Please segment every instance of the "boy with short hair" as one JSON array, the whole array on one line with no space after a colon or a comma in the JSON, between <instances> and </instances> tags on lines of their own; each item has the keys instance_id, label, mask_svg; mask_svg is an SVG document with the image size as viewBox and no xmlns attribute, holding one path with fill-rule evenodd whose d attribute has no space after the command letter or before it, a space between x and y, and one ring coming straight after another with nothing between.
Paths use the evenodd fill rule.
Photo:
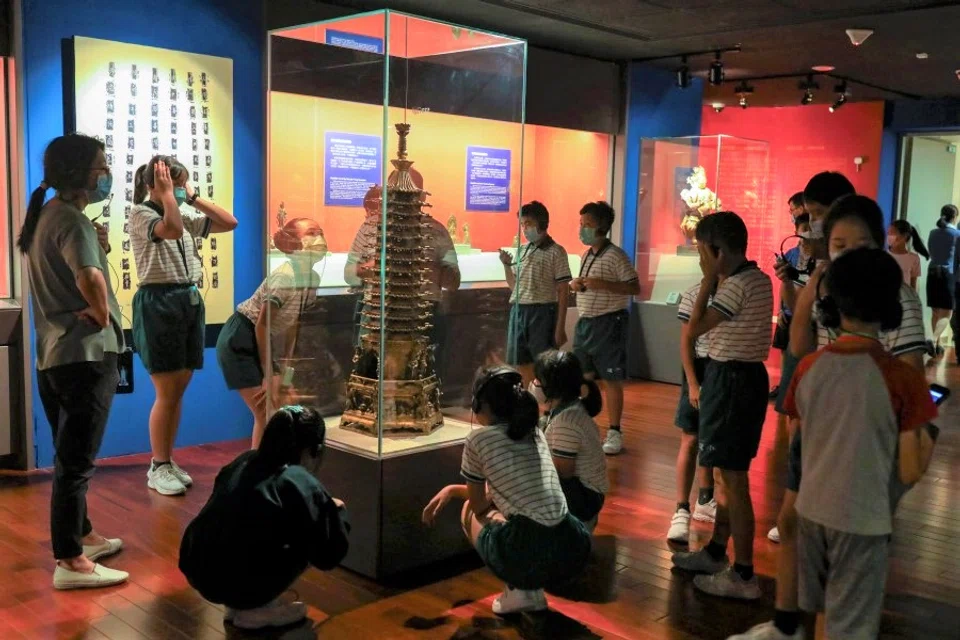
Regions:
<instances>
[{"instance_id":1,"label":"boy with short hair","mask_svg":"<svg viewBox=\"0 0 960 640\"><path fill-rule=\"evenodd\" d=\"M803 479L795 505L799 518L798 557L800 609L825 613L826 635L831 638L875 638L878 634L883 601L893 509L892 496L921 478L928 458L923 454L922 429L937 415L923 373L885 350L879 332L895 330L904 314L898 297L903 281L896 261L881 249L860 248L845 253L833 261L825 276L826 294L820 301L822 323L841 333L834 342L802 360L794 374L784 408L800 422Z\"/></svg>"},{"instance_id":2,"label":"boy with short hair","mask_svg":"<svg viewBox=\"0 0 960 640\"><path fill-rule=\"evenodd\" d=\"M678 318L681 322L680 354L683 371L681 392L675 417L675 425L681 429L681 441L676 464L677 508L672 518L667 537L668 541L680 544L688 543L691 516L695 521L714 522L716 513L716 503L714 492L713 469L697 464L700 394L709 351L709 333L693 339L689 332L689 321L701 286L698 282L681 295L678 311ZM695 509L691 510L689 499L695 475L698 481L699 491Z\"/></svg>"},{"instance_id":3,"label":"boy with short hair","mask_svg":"<svg viewBox=\"0 0 960 640\"><path fill-rule=\"evenodd\" d=\"M639 278L635 269L625 252L608 239L616 214L608 203L599 201L585 204L580 211L580 240L590 248L583 254L579 275L570 282L570 289L578 295L576 300L579 316L574 335L573 350L580 360L589 379L600 378L606 391L606 401L610 426L603 447L606 455L616 455L622 451L622 436L620 424L623 408L623 381L626 377L626 356L629 316L627 310L632 296L640 292Z\"/></svg>"},{"instance_id":4,"label":"boy with short hair","mask_svg":"<svg viewBox=\"0 0 960 640\"><path fill-rule=\"evenodd\" d=\"M719 212L703 218L696 230L703 279L689 323L690 336L697 337L710 332L709 358L701 390L699 437L700 464L713 467L724 488L719 494L713 537L709 545L697 552L674 554L673 561L678 568L712 574L698 577L693 581L697 588L713 595L752 600L761 596L757 579L753 571L753 542L755 522L748 481L749 467L757 452L768 403L769 381L764 364L770 349L770 328L773 312L773 294L771 279L746 257L748 234L743 220L734 212ZM725 548L733 536L736 563L729 568Z\"/></svg>"},{"instance_id":5,"label":"boy with short hair","mask_svg":"<svg viewBox=\"0 0 960 640\"><path fill-rule=\"evenodd\" d=\"M511 309L508 330L507 363L516 367L523 377L524 384L533 380L534 361L543 352L563 346L567 340L565 328L571 275L567 253L548 233L549 213L546 207L538 201L533 201L521 207L519 215L521 228L527 243L520 247L516 259L501 249L500 259L504 266L505 279L512 292L510 300Z\"/></svg>"}]
</instances>

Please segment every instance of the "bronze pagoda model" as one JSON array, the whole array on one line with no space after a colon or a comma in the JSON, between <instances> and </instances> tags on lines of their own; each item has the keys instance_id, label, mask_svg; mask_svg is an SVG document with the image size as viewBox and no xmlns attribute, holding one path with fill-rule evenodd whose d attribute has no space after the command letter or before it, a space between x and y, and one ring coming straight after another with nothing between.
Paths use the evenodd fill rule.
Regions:
<instances>
[{"instance_id":1,"label":"bronze pagoda model","mask_svg":"<svg viewBox=\"0 0 960 640\"><path fill-rule=\"evenodd\" d=\"M441 391L435 368L435 348L428 337L432 319L432 306L422 294L429 253L425 207L426 192L414 184L409 170L414 163L407 159L407 136L410 130L409 123L395 124L399 139L397 159L391 161L394 167L384 193L387 198L386 214L377 221L377 243L373 267L363 278L361 337L354 354L354 369L347 383L347 400L341 423L341 427L374 435L379 431L390 436L429 434L444 423L440 408ZM381 369L382 373L383 411L378 415ZM375 203L382 212L382 194ZM385 340L381 359L381 331ZM382 248L385 237L387 244L385 253Z\"/></svg>"}]
</instances>

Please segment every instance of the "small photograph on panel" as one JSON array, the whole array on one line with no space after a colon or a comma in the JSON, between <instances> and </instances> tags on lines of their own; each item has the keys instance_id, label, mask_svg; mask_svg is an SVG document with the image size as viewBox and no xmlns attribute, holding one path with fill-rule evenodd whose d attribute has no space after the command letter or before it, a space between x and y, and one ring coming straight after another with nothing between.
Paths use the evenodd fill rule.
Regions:
<instances>
[{"instance_id":1,"label":"small photograph on panel","mask_svg":"<svg viewBox=\"0 0 960 640\"><path fill-rule=\"evenodd\" d=\"M203 131L204 135L209 135L210 131L209 122L204 122L203 125Z\"/></svg>"},{"instance_id":2,"label":"small photograph on panel","mask_svg":"<svg viewBox=\"0 0 960 640\"><path fill-rule=\"evenodd\" d=\"M139 76L139 70L137 65L136 64L132 64L131 69L131 78L134 80L138 80Z\"/></svg>"},{"instance_id":3,"label":"small photograph on panel","mask_svg":"<svg viewBox=\"0 0 960 640\"><path fill-rule=\"evenodd\" d=\"M125 173L125 182L129 183L133 183L134 179L134 172L129 170L128 169Z\"/></svg>"},{"instance_id":4,"label":"small photograph on panel","mask_svg":"<svg viewBox=\"0 0 960 640\"><path fill-rule=\"evenodd\" d=\"M197 136L197 131L198 131L196 122L192 122L191 125L191 135L196 136Z\"/></svg>"},{"instance_id":5,"label":"small photograph on panel","mask_svg":"<svg viewBox=\"0 0 960 640\"><path fill-rule=\"evenodd\" d=\"M151 142L151 146L152 150L156 152L157 151L159 150L159 138L157 137L153 137Z\"/></svg>"},{"instance_id":6,"label":"small photograph on panel","mask_svg":"<svg viewBox=\"0 0 960 640\"><path fill-rule=\"evenodd\" d=\"M209 168L210 167L212 166L212 157L208 155L205 158L205 166Z\"/></svg>"},{"instance_id":7,"label":"small photograph on panel","mask_svg":"<svg viewBox=\"0 0 960 640\"><path fill-rule=\"evenodd\" d=\"M133 97L137 97L138 93L137 84L135 83L131 83L130 88L130 95Z\"/></svg>"},{"instance_id":8,"label":"small photograph on panel","mask_svg":"<svg viewBox=\"0 0 960 640\"><path fill-rule=\"evenodd\" d=\"M105 127L107 132L108 131L113 131L114 129L114 119L112 118L107 118Z\"/></svg>"},{"instance_id":9,"label":"small photograph on panel","mask_svg":"<svg viewBox=\"0 0 960 640\"><path fill-rule=\"evenodd\" d=\"M112 166L114 162L114 157L113 153L107 153L106 156L107 165Z\"/></svg>"},{"instance_id":10,"label":"small photograph on panel","mask_svg":"<svg viewBox=\"0 0 960 640\"><path fill-rule=\"evenodd\" d=\"M209 138L208 138L204 140L204 150L206 151L210 151L211 147L211 142Z\"/></svg>"},{"instance_id":11,"label":"small photograph on panel","mask_svg":"<svg viewBox=\"0 0 960 640\"><path fill-rule=\"evenodd\" d=\"M127 142L127 147L130 151L135 149L135 139L132 137L128 137Z\"/></svg>"},{"instance_id":12,"label":"small photograph on panel","mask_svg":"<svg viewBox=\"0 0 960 640\"><path fill-rule=\"evenodd\" d=\"M188 88L186 94L188 102L194 102L194 91L192 88Z\"/></svg>"},{"instance_id":13,"label":"small photograph on panel","mask_svg":"<svg viewBox=\"0 0 960 640\"><path fill-rule=\"evenodd\" d=\"M173 118L177 118L178 116L178 109L177 105L173 104L175 105L171 105L171 117Z\"/></svg>"},{"instance_id":14,"label":"small photograph on panel","mask_svg":"<svg viewBox=\"0 0 960 640\"><path fill-rule=\"evenodd\" d=\"M130 252L131 248L131 241L128 239L124 239L122 242L122 251L125 252Z\"/></svg>"},{"instance_id":15,"label":"small photograph on panel","mask_svg":"<svg viewBox=\"0 0 960 640\"><path fill-rule=\"evenodd\" d=\"M205 86L206 88L208 79L207 80L207 75L204 71L201 74L201 83L204 88Z\"/></svg>"},{"instance_id":16,"label":"small photograph on panel","mask_svg":"<svg viewBox=\"0 0 960 640\"><path fill-rule=\"evenodd\" d=\"M127 121L127 131L132 134L135 133L135 120L131 119Z\"/></svg>"},{"instance_id":17,"label":"small photograph on panel","mask_svg":"<svg viewBox=\"0 0 960 640\"><path fill-rule=\"evenodd\" d=\"M102 225L104 229L109 234L110 224L109 222L103 222Z\"/></svg>"},{"instance_id":18,"label":"small photograph on panel","mask_svg":"<svg viewBox=\"0 0 960 640\"><path fill-rule=\"evenodd\" d=\"M210 247L212 251L216 251L217 249L217 239L215 238L210 238Z\"/></svg>"},{"instance_id":19,"label":"small photograph on panel","mask_svg":"<svg viewBox=\"0 0 960 640\"><path fill-rule=\"evenodd\" d=\"M156 119L152 119L151 122L151 133L158 133L159 131L159 121Z\"/></svg>"},{"instance_id":20,"label":"small photograph on panel","mask_svg":"<svg viewBox=\"0 0 960 640\"><path fill-rule=\"evenodd\" d=\"M125 200L132 203L133 202L134 194L134 190L126 187L125 192Z\"/></svg>"},{"instance_id":21,"label":"small photograph on panel","mask_svg":"<svg viewBox=\"0 0 960 640\"><path fill-rule=\"evenodd\" d=\"M198 167L200 164L200 160L198 155L194 155L193 158L193 166Z\"/></svg>"},{"instance_id":22,"label":"small photograph on panel","mask_svg":"<svg viewBox=\"0 0 960 640\"><path fill-rule=\"evenodd\" d=\"M208 90L204 87L201 91L201 98L203 102L207 102L208 100Z\"/></svg>"},{"instance_id":23,"label":"small photograph on panel","mask_svg":"<svg viewBox=\"0 0 960 640\"><path fill-rule=\"evenodd\" d=\"M171 68L170 73L170 82L171 84L175 84L177 80L176 72L175 69Z\"/></svg>"},{"instance_id":24,"label":"small photograph on panel","mask_svg":"<svg viewBox=\"0 0 960 640\"><path fill-rule=\"evenodd\" d=\"M196 119L197 115L197 113L196 106L192 105L190 107L190 118L192 119Z\"/></svg>"},{"instance_id":25,"label":"small photograph on panel","mask_svg":"<svg viewBox=\"0 0 960 640\"><path fill-rule=\"evenodd\" d=\"M152 70L152 82L153 84L157 84L160 80L158 67L157 69L155 66Z\"/></svg>"},{"instance_id":26,"label":"small photograph on panel","mask_svg":"<svg viewBox=\"0 0 960 640\"><path fill-rule=\"evenodd\" d=\"M195 170L194 170L192 174L192 178L194 182L199 182L199 172Z\"/></svg>"},{"instance_id":27,"label":"small photograph on panel","mask_svg":"<svg viewBox=\"0 0 960 640\"><path fill-rule=\"evenodd\" d=\"M128 220L132 211L132 206L128 205L127 204L124 208L124 217L127 221Z\"/></svg>"},{"instance_id":28,"label":"small photograph on panel","mask_svg":"<svg viewBox=\"0 0 960 640\"><path fill-rule=\"evenodd\" d=\"M212 184L207 186L207 197L211 199L215 198L214 197L214 187Z\"/></svg>"},{"instance_id":29,"label":"small photograph on panel","mask_svg":"<svg viewBox=\"0 0 960 640\"><path fill-rule=\"evenodd\" d=\"M194 76L193 72L187 72L187 85L192 87L194 83Z\"/></svg>"},{"instance_id":30,"label":"small photograph on panel","mask_svg":"<svg viewBox=\"0 0 960 640\"><path fill-rule=\"evenodd\" d=\"M124 222L123 227L123 233L126 235L130 234L129 233L129 222Z\"/></svg>"},{"instance_id":31,"label":"small photograph on panel","mask_svg":"<svg viewBox=\"0 0 960 640\"><path fill-rule=\"evenodd\" d=\"M112 149L114 145L113 136L114 135L108 134L105 137L105 147L108 149Z\"/></svg>"},{"instance_id":32,"label":"small photograph on panel","mask_svg":"<svg viewBox=\"0 0 960 640\"><path fill-rule=\"evenodd\" d=\"M111 78L116 76L116 66L115 62L111 61L108 64L108 73Z\"/></svg>"},{"instance_id":33,"label":"small photograph on panel","mask_svg":"<svg viewBox=\"0 0 960 640\"><path fill-rule=\"evenodd\" d=\"M134 166L135 161L134 160L134 155L132 154L127 154L126 157L126 165L129 166Z\"/></svg>"},{"instance_id":34,"label":"small photograph on panel","mask_svg":"<svg viewBox=\"0 0 960 640\"><path fill-rule=\"evenodd\" d=\"M171 146L172 150L176 151L178 148L178 143L176 138L172 138L171 141Z\"/></svg>"},{"instance_id":35,"label":"small photograph on panel","mask_svg":"<svg viewBox=\"0 0 960 640\"><path fill-rule=\"evenodd\" d=\"M159 87L155 85L151 85L151 99L154 100L158 100L159 98Z\"/></svg>"},{"instance_id":36,"label":"small photograph on panel","mask_svg":"<svg viewBox=\"0 0 960 640\"><path fill-rule=\"evenodd\" d=\"M213 181L213 176L212 172L207 172L206 175L206 182L208 183L212 183Z\"/></svg>"},{"instance_id":37,"label":"small photograph on panel","mask_svg":"<svg viewBox=\"0 0 960 640\"><path fill-rule=\"evenodd\" d=\"M128 258L122 258L121 261L121 267L123 271L129 271L130 269L130 259Z\"/></svg>"},{"instance_id":38,"label":"small photograph on panel","mask_svg":"<svg viewBox=\"0 0 960 640\"><path fill-rule=\"evenodd\" d=\"M130 290L132 285L130 272L124 272L123 275L123 283L122 285L124 290ZM125 241L126 244L130 241Z\"/></svg>"},{"instance_id":39,"label":"small photograph on panel","mask_svg":"<svg viewBox=\"0 0 960 640\"><path fill-rule=\"evenodd\" d=\"M128 105L128 114L135 117L136 115L136 104L132 103L131 103L129 104Z\"/></svg>"},{"instance_id":40,"label":"small photograph on panel","mask_svg":"<svg viewBox=\"0 0 960 640\"><path fill-rule=\"evenodd\" d=\"M151 117L156 119L159 115L159 107L156 103L152 103L154 104L151 104Z\"/></svg>"},{"instance_id":41,"label":"small photograph on panel","mask_svg":"<svg viewBox=\"0 0 960 640\"><path fill-rule=\"evenodd\" d=\"M219 284L219 277L218 272L213 272L212 277L212 286L214 289L218 288Z\"/></svg>"},{"instance_id":42,"label":"small photograph on panel","mask_svg":"<svg viewBox=\"0 0 960 640\"><path fill-rule=\"evenodd\" d=\"M198 252L203 250L203 239L201 238L195 238L196 247L198 251Z\"/></svg>"},{"instance_id":43,"label":"small photograph on panel","mask_svg":"<svg viewBox=\"0 0 960 640\"><path fill-rule=\"evenodd\" d=\"M202 118L204 119L208 119L209 115L209 107L207 106L202 106Z\"/></svg>"},{"instance_id":44,"label":"small photograph on panel","mask_svg":"<svg viewBox=\"0 0 960 640\"><path fill-rule=\"evenodd\" d=\"M178 92L176 88L171 88L170 91L170 100L174 101L178 99Z\"/></svg>"},{"instance_id":45,"label":"small photograph on panel","mask_svg":"<svg viewBox=\"0 0 960 640\"><path fill-rule=\"evenodd\" d=\"M178 132L178 127L177 122L173 121L172 123L171 121L171 127L170 127L172 135L176 135Z\"/></svg>"},{"instance_id":46,"label":"small photograph on panel","mask_svg":"<svg viewBox=\"0 0 960 640\"><path fill-rule=\"evenodd\" d=\"M115 95L115 83L112 81L108 81L106 85L106 91L108 95Z\"/></svg>"},{"instance_id":47,"label":"small photograph on panel","mask_svg":"<svg viewBox=\"0 0 960 640\"><path fill-rule=\"evenodd\" d=\"M211 257L211 267L217 267L219 259L218 256L214 255L212 256Z\"/></svg>"},{"instance_id":48,"label":"small photograph on panel","mask_svg":"<svg viewBox=\"0 0 960 640\"><path fill-rule=\"evenodd\" d=\"M109 99L106 103L106 110L108 114L114 114L115 110L115 103L113 99Z\"/></svg>"}]
</instances>

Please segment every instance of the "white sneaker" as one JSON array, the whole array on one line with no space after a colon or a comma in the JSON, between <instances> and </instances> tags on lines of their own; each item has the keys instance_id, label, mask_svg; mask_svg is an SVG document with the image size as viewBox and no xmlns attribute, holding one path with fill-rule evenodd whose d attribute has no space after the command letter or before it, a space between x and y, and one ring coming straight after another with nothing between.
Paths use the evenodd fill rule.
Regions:
<instances>
[{"instance_id":1,"label":"white sneaker","mask_svg":"<svg viewBox=\"0 0 960 640\"><path fill-rule=\"evenodd\" d=\"M781 539L779 530L777 526L775 526L768 532L767 536L769 540L775 543L780 543Z\"/></svg>"},{"instance_id":2,"label":"white sneaker","mask_svg":"<svg viewBox=\"0 0 960 640\"><path fill-rule=\"evenodd\" d=\"M772 621L755 626L745 633L731 636L726 640L802 640L804 637L803 628L799 626L795 633L791 635L783 634Z\"/></svg>"},{"instance_id":3,"label":"white sneaker","mask_svg":"<svg viewBox=\"0 0 960 640\"><path fill-rule=\"evenodd\" d=\"M703 504L697 503L694 510L692 518L697 521L711 523L715 522L717 507L717 503L715 499L711 499L708 503Z\"/></svg>"},{"instance_id":4,"label":"white sneaker","mask_svg":"<svg viewBox=\"0 0 960 640\"><path fill-rule=\"evenodd\" d=\"M67 590L89 588L100 588L112 586L125 582L130 576L127 572L111 569L95 563L93 572L89 573L76 572L57 565L53 577L53 587L58 590Z\"/></svg>"},{"instance_id":5,"label":"white sneaker","mask_svg":"<svg viewBox=\"0 0 960 640\"><path fill-rule=\"evenodd\" d=\"M702 575L694 578L694 586L705 593L716 596L746 600L755 600L761 597L761 593L757 576L753 575L749 580L745 580L731 567L712 575Z\"/></svg>"},{"instance_id":6,"label":"white sneaker","mask_svg":"<svg viewBox=\"0 0 960 640\"><path fill-rule=\"evenodd\" d=\"M105 539L105 542L99 545L83 545L83 554L90 560L94 562L98 559L114 555L122 549L123 544L121 539Z\"/></svg>"},{"instance_id":7,"label":"white sneaker","mask_svg":"<svg viewBox=\"0 0 960 640\"><path fill-rule=\"evenodd\" d=\"M715 574L721 572L728 566L729 562L726 556L719 560L713 559L705 548L695 552L680 552L673 554L672 559L674 566L689 571L710 574Z\"/></svg>"},{"instance_id":8,"label":"white sneaker","mask_svg":"<svg viewBox=\"0 0 960 640\"><path fill-rule=\"evenodd\" d=\"M255 630L288 626L299 622L306 618L307 612L306 605L301 602L286 603L275 601L265 606L255 609L239 610L227 609L224 617L226 622L231 622L235 627L246 630Z\"/></svg>"},{"instance_id":9,"label":"white sneaker","mask_svg":"<svg viewBox=\"0 0 960 640\"><path fill-rule=\"evenodd\" d=\"M181 468L171 459L170 464L174 473L184 486L188 488L193 485L193 480L191 476L185 471Z\"/></svg>"},{"instance_id":10,"label":"white sneaker","mask_svg":"<svg viewBox=\"0 0 960 640\"><path fill-rule=\"evenodd\" d=\"M607 455L616 455L620 453L623 447L623 437L621 431L613 429L608 429L605 440L602 446L603 452Z\"/></svg>"},{"instance_id":11,"label":"white sneaker","mask_svg":"<svg viewBox=\"0 0 960 640\"><path fill-rule=\"evenodd\" d=\"M498 615L504 615L523 612L542 611L547 609L547 602L543 589L529 590L514 589L507 586L502 594L495 599L492 605L492 611Z\"/></svg>"},{"instance_id":12,"label":"white sneaker","mask_svg":"<svg viewBox=\"0 0 960 640\"><path fill-rule=\"evenodd\" d=\"M148 487L156 491L162 495L168 496L183 495L187 489L175 473L171 464L164 464L154 468L151 466L147 473Z\"/></svg>"},{"instance_id":13,"label":"white sneaker","mask_svg":"<svg viewBox=\"0 0 960 640\"><path fill-rule=\"evenodd\" d=\"M672 518L670 527L667 536L668 541L678 543L687 544L689 540L689 531L691 515L689 511L681 508L676 511Z\"/></svg>"}]
</instances>

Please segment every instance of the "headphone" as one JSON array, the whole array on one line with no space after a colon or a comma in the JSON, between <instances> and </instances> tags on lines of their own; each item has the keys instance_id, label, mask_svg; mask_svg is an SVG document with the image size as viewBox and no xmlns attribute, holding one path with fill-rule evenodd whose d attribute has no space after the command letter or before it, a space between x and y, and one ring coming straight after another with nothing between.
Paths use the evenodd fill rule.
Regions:
<instances>
[{"instance_id":1,"label":"headphone","mask_svg":"<svg viewBox=\"0 0 960 640\"><path fill-rule=\"evenodd\" d=\"M780 261L787 264L786 276L788 280L797 281L801 275L811 276L816 266L816 261L812 259L808 260L806 265L802 271L789 264L785 256L785 251L784 247L787 242L792 239L797 238L801 240L809 240L811 239L798 234L794 234L786 237L781 243L780 251L776 258Z\"/></svg>"},{"instance_id":2,"label":"headphone","mask_svg":"<svg viewBox=\"0 0 960 640\"><path fill-rule=\"evenodd\" d=\"M292 419L283 423L285 447L288 452L296 452L312 449L313 458L317 456L324 450L323 436L317 437L315 431L300 428L301 420L305 417L306 409L300 405L288 405L278 410L287 412ZM321 428L325 431L325 426L321 417ZM275 425L270 428L275 428L280 425Z\"/></svg>"},{"instance_id":3,"label":"headphone","mask_svg":"<svg viewBox=\"0 0 960 640\"><path fill-rule=\"evenodd\" d=\"M480 413L481 403L480 397L484 390L490 383L499 378L512 387L519 387L522 383L522 378L521 374L511 367L504 365L500 365L484 370L476 379L473 386L472 401L471 408L474 414Z\"/></svg>"},{"instance_id":4,"label":"headphone","mask_svg":"<svg viewBox=\"0 0 960 640\"><path fill-rule=\"evenodd\" d=\"M825 328L830 329L838 329L841 324L841 316L838 304L831 295L821 296L821 286L826 274L817 281L816 296L816 318L818 323Z\"/></svg>"},{"instance_id":5,"label":"headphone","mask_svg":"<svg viewBox=\"0 0 960 640\"><path fill-rule=\"evenodd\" d=\"M555 380L541 380L540 381L541 388L544 394L548 398L556 398L559 394L553 383ZM551 355L548 362L556 368L560 366L565 359L569 357L569 352L561 350L558 350Z\"/></svg>"}]
</instances>

